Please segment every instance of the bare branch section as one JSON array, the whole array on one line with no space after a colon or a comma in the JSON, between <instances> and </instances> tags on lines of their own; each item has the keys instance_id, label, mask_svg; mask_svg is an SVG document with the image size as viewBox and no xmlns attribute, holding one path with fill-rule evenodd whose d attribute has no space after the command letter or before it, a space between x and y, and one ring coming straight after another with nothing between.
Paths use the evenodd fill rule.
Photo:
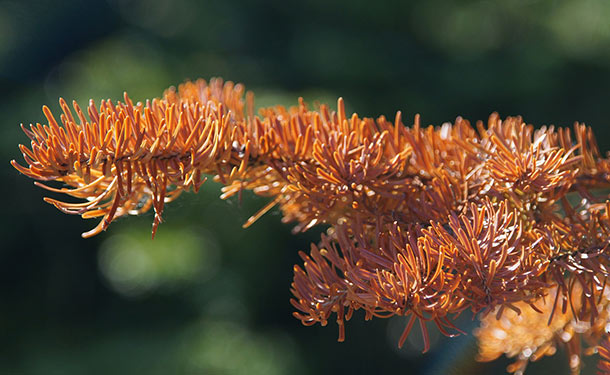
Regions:
<instances>
[{"instance_id":1,"label":"bare branch section","mask_svg":"<svg viewBox=\"0 0 610 375\"><path fill-rule=\"evenodd\" d=\"M30 147L20 145L26 166L13 161L11 165L45 189L83 199L79 204L44 198L63 212L101 220L84 238L101 233L117 216L136 215L154 208L153 237L162 218L163 206L178 197L182 191L198 190L208 175L223 183L222 199L250 190L271 200L243 225L247 227L276 205L281 210L284 222L294 222L297 233L322 224L329 230L294 269L293 302L296 317L307 325L337 320L340 342L345 339L345 323L357 309L365 311L365 318L405 316L405 328L398 345L402 345L417 321L428 349L426 322L433 322L446 336L461 333L452 321L465 310L482 314L483 324L477 332L481 345L480 360L491 360L502 354L518 357L510 372L523 372L528 361L555 353L556 345L567 345L573 374L580 370L581 336L595 349L604 333L608 316L608 247L610 235L610 203L596 193L610 187L610 160L601 156L590 128L577 123L573 129L546 127L536 129L518 117L500 118L496 113L474 126L462 118L439 127L422 125L417 115L412 126L405 126L399 112L393 120L346 115L343 100L339 98L336 111L323 104L312 110L301 99L296 106L263 108L255 116L253 95L239 85L217 79L185 83L167 90L162 97L134 105L126 93L122 102L89 103L84 112L75 101L71 109L62 98L59 122L47 107L42 107L48 123L22 128L31 141ZM607 370L607 339L599 350L605 360L599 368ZM59 181L65 187L56 188L41 183Z\"/></svg>"}]
</instances>

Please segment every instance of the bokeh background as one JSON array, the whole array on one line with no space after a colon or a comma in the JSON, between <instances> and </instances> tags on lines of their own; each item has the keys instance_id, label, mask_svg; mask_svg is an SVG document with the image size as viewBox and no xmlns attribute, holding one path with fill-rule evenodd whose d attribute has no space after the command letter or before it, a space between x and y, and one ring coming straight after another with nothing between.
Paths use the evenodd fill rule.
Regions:
<instances>
[{"instance_id":1,"label":"bokeh background","mask_svg":"<svg viewBox=\"0 0 610 375\"><path fill-rule=\"evenodd\" d=\"M293 236L274 211L245 231L240 225L266 201L244 193L244 200L219 201L219 186L209 182L198 195L188 194L168 206L156 240L150 241L151 214L116 221L107 232L85 241L79 235L96 224L62 214L41 200L45 193L9 166L9 159L22 159L17 144L28 142L18 125L44 121L40 106L47 103L56 112L58 96L86 103L89 98L119 100L126 89L136 101L161 95L164 89L190 78L221 76L247 85L256 95L257 105L294 104L298 97L334 104L338 96L344 96L348 109L365 116L392 115L401 109L406 123L418 112L426 124L440 124L461 115L472 120L484 119L495 110L503 116L521 114L530 123L570 126L577 119L595 127L602 150L610 149L607 127L610 109L610 2L606 0L418 1L240 1L153 0L61 1L0 1L0 202L0 374L341 374L502 374L508 362L476 363L476 343L471 334L450 340L433 334L433 350L421 356L422 342L415 332L401 351L395 346L405 321L399 319L364 321L360 313L348 324L346 343L336 343L337 325L304 327L291 314L289 287L298 250L307 250L319 237L319 231ZM527 374L569 374L562 352L555 357L531 365ZM461 326L469 332L477 323L466 315ZM595 373L595 363L588 360L584 374Z\"/></svg>"}]
</instances>

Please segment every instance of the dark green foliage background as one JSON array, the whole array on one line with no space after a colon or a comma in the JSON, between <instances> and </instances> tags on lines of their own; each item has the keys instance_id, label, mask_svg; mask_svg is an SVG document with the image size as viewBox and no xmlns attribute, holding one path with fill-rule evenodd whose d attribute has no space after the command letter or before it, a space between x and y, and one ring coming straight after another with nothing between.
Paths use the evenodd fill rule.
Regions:
<instances>
[{"instance_id":1,"label":"dark green foliage background","mask_svg":"<svg viewBox=\"0 0 610 375\"><path fill-rule=\"evenodd\" d=\"M480 364L475 362L476 345L471 335L451 340L437 336L432 352L422 356L416 334L404 350L395 348L403 320L363 322L360 313L348 324L346 343L336 343L337 326L305 328L291 314L289 287L298 252L319 239L319 231L293 236L274 211L245 231L240 225L266 201L248 194L240 201L219 201L219 186L211 182L199 195L187 194L168 206L156 240L149 241L151 216L118 220L106 233L86 241L79 235L96 224L62 214L41 200L45 193L9 166L9 159L22 159L16 144L28 141L18 124L43 121L41 105L47 103L57 112L59 96L85 104L89 98L119 100L126 89L134 101L159 96L165 88L191 78L220 76L244 83L257 94L257 105L294 104L299 96L333 104L338 96L344 96L349 110L365 116L393 115L401 109L406 124L419 112L424 122L438 125L459 115L477 121L498 110L502 116L521 114L530 123L570 126L577 119L595 127L602 150L610 149L607 126L610 115L610 3L604 0L537 1L459 1L441 0L389 2L379 1L198 1L194 0L0 1L0 142L2 215L0 221L0 374L324 374L328 373L383 374L501 374L508 361ZM529 374L568 374L563 354L530 366ZM465 315L460 326L470 331L476 325ZM594 373L594 362L589 362L584 373Z\"/></svg>"}]
</instances>

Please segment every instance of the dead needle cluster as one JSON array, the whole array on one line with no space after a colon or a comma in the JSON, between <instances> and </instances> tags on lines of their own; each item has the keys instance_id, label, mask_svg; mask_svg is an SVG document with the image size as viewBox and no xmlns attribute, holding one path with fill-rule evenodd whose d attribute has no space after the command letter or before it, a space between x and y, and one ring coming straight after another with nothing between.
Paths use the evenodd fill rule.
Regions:
<instances>
[{"instance_id":1,"label":"dead needle cluster","mask_svg":"<svg viewBox=\"0 0 610 375\"><path fill-rule=\"evenodd\" d=\"M475 333L480 341L480 360L491 360L503 354L517 359L508 371L522 373L528 362L555 353L558 344L567 347L571 373L579 373L583 339L591 352L599 351L601 373L610 373L610 343L606 331L610 317L610 289L607 285L609 263L610 205L602 192L610 187L610 159L602 157L590 128L577 122L572 130L550 126L536 129L518 117L500 118L496 113L474 125L459 116L453 124L422 126L418 115L411 126L405 126L399 112L393 120L365 118L346 114L342 98L334 111L324 104L312 110L300 99L297 106L264 108L254 115L254 97L241 86L217 79L185 83L169 90L160 98L134 104L126 93L122 102L90 103L84 110L74 101L71 108L62 98L59 122L47 107L42 108L48 123L22 128L31 141L29 146L20 145L25 167L13 160L11 165L45 189L81 199L82 203L69 203L49 197L44 200L66 213L101 219L98 225L83 237L97 235L118 217L154 210L153 237L162 218L163 206L188 190L197 191L208 175L224 184L222 199L250 190L271 200L243 226L248 226L276 205L286 221L296 223L295 231L304 231L318 224L329 228L309 253L300 252L303 263L294 267L293 297L294 315L307 325L337 320L340 341L344 340L346 323L356 310L363 310L365 319L405 316L405 326L398 345L402 345L417 322L428 350L426 322L433 322L444 335L453 336L462 332L453 323L461 312L481 313L482 325ZM41 182L59 181L64 187L50 187Z\"/></svg>"}]
</instances>

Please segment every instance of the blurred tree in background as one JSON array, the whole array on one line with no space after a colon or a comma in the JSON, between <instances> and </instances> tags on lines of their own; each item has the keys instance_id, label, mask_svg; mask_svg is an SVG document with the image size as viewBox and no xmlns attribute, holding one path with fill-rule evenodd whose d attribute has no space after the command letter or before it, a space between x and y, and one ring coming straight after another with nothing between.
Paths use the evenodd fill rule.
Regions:
<instances>
[{"instance_id":1,"label":"blurred tree in background","mask_svg":"<svg viewBox=\"0 0 610 375\"><path fill-rule=\"evenodd\" d=\"M433 351L421 356L422 343L415 333L403 350L395 348L404 323L400 320L363 322L360 313L349 323L346 343L337 343L335 328L303 327L291 314L289 287L298 252L319 239L318 232L292 236L277 214L266 215L250 229L242 230L240 225L266 201L245 193L244 201L219 201L219 186L209 181L198 195L185 195L167 208L155 242L150 240L151 215L120 221L95 239L83 240L79 235L95 224L65 215L41 201L44 192L9 166L8 160L20 157L17 144L28 141L18 124L44 121L40 106L46 103L56 112L58 96L84 103L90 98L119 100L126 89L134 101L159 96L165 88L189 78L220 76L244 84L256 93L256 105L295 104L297 97L334 104L337 97L344 96L349 110L364 116L392 115L400 109L406 122L420 112L424 122L439 125L460 115L472 120L484 119L495 110L503 116L519 114L533 124L571 125L576 119L594 127L602 150L610 149L607 126L610 115L610 2L605 0L505 1L434 0L403 2L314 0L289 4L284 1L111 0L103 1L0 1L0 112L2 116L0 144L3 208L0 259L1 296L0 321L0 374L283 374L344 373L501 374L508 361L485 364L475 363L476 345L471 335L451 340L432 336ZM560 361L543 360L530 366L527 374L561 374L568 370ZM477 324L466 317L461 327L472 328ZM594 373L594 364L588 364L583 373Z\"/></svg>"}]
</instances>

